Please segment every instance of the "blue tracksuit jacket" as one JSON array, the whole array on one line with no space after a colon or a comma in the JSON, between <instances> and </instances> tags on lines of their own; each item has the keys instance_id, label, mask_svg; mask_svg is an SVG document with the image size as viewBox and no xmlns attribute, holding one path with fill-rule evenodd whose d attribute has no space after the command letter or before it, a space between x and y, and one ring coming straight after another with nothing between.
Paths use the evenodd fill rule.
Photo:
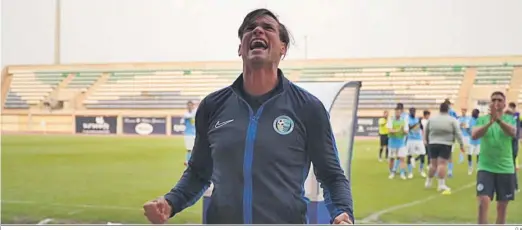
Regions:
<instances>
[{"instance_id":1,"label":"blue tracksuit jacket","mask_svg":"<svg viewBox=\"0 0 522 230\"><path fill-rule=\"evenodd\" d=\"M210 203L207 212L207 224L306 224L307 200L304 196L304 182L307 177L311 163L314 164L315 173L323 189L325 202L332 219L345 211L354 221L350 185L340 165L328 115L321 101L306 91L287 80L279 69L279 84L271 97L254 108L245 99L242 87L244 81L241 74L231 86L212 93L202 100L196 113L196 137L191 159L186 170L178 183L165 197L173 209L172 216L193 204L199 199L212 182L214 186Z\"/></svg>"}]
</instances>

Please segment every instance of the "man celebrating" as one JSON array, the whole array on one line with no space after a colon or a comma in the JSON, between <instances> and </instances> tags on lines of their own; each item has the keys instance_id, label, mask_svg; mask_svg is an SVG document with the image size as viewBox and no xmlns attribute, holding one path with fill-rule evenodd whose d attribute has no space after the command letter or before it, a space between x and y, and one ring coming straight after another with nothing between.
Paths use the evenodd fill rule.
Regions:
<instances>
[{"instance_id":1,"label":"man celebrating","mask_svg":"<svg viewBox=\"0 0 522 230\"><path fill-rule=\"evenodd\" d=\"M330 125L329 116L321 101L306 91L296 86L286 78L278 67L281 59L286 55L290 42L290 37L286 28L270 10L258 8L247 15L238 31L240 42L238 53L243 59L243 72L232 85L212 93L202 100L196 114L196 140L188 166L176 186L163 197L147 202L144 206L145 215L153 224L161 224L197 201L212 182L213 188L210 205L206 211L206 221L210 224L307 224L307 201L304 195L304 184L312 162L317 179L323 188L326 207L330 213L332 224L350 224L354 222L352 199L350 184L341 168L336 148L336 144Z\"/></svg>"},{"instance_id":2,"label":"man celebrating","mask_svg":"<svg viewBox=\"0 0 522 230\"><path fill-rule=\"evenodd\" d=\"M380 142L379 155L379 160L381 163L382 159L382 154L384 149L385 155L385 159L388 159L388 132L387 123L388 115L388 111L384 111L383 113L383 117L382 117L378 120L379 130Z\"/></svg>"},{"instance_id":3,"label":"man celebrating","mask_svg":"<svg viewBox=\"0 0 522 230\"><path fill-rule=\"evenodd\" d=\"M505 99L505 95L501 92L495 92L491 94L490 115L480 117L477 122L477 126L472 129L472 138L477 139L481 138L480 159L478 163L477 183L476 190L479 203L478 214L478 224L487 224L487 216L490 202L496 194L497 206L497 215L496 224L505 224L508 202L514 200L515 192L515 170L512 157L512 141L516 134L515 125L515 121L512 116L503 113L506 104Z\"/></svg>"}]
</instances>

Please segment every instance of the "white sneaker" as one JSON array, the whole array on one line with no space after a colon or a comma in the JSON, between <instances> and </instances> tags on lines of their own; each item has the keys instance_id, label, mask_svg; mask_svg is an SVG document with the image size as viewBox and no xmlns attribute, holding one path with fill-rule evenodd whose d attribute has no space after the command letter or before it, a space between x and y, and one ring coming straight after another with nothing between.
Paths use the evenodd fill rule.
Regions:
<instances>
[{"instance_id":1,"label":"white sneaker","mask_svg":"<svg viewBox=\"0 0 522 230\"><path fill-rule=\"evenodd\" d=\"M413 177L413 173L409 173L407 177L408 179L412 179Z\"/></svg>"},{"instance_id":2,"label":"white sneaker","mask_svg":"<svg viewBox=\"0 0 522 230\"><path fill-rule=\"evenodd\" d=\"M444 185L443 186L439 186L438 191L442 193L444 195L450 195L451 193L451 188L447 187L449 186Z\"/></svg>"},{"instance_id":3,"label":"white sneaker","mask_svg":"<svg viewBox=\"0 0 522 230\"><path fill-rule=\"evenodd\" d=\"M423 171L420 172L421 177L426 178L427 174L426 176L426 173Z\"/></svg>"},{"instance_id":4,"label":"white sneaker","mask_svg":"<svg viewBox=\"0 0 522 230\"><path fill-rule=\"evenodd\" d=\"M438 186L437 191L441 192L442 191L450 191L451 189L446 185L440 185L442 186Z\"/></svg>"},{"instance_id":5,"label":"white sneaker","mask_svg":"<svg viewBox=\"0 0 522 230\"><path fill-rule=\"evenodd\" d=\"M392 179L395 177L395 173L390 173L389 177L387 178Z\"/></svg>"},{"instance_id":6,"label":"white sneaker","mask_svg":"<svg viewBox=\"0 0 522 230\"><path fill-rule=\"evenodd\" d=\"M382 162L382 159L380 158L377 160L380 162Z\"/></svg>"},{"instance_id":7,"label":"white sneaker","mask_svg":"<svg viewBox=\"0 0 522 230\"><path fill-rule=\"evenodd\" d=\"M403 174L401 174L400 177L401 179L405 180L408 178Z\"/></svg>"},{"instance_id":8,"label":"white sneaker","mask_svg":"<svg viewBox=\"0 0 522 230\"><path fill-rule=\"evenodd\" d=\"M472 175L473 171L473 168L469 168L468 171L468 175Z\"/></svg>"},{"instance_id":9,"label":"white sneaker","mask_svg":"<svg viewBox=\"0 0 522 230\"><path fill-rule=\"evenodd\" d=\"M431 188L432 184L432 183L431 179L430 181L428 177L425 182L425 188Z\"/></svg>"}]
</instances>

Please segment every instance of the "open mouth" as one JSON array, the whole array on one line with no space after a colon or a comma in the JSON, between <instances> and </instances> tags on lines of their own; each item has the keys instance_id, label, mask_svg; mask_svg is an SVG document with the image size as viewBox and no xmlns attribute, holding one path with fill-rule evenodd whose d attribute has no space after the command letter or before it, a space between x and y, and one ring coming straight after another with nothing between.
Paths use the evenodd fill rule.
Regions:
<instances>
[{"instance_id":1,"label":"open mouth","mask_svg":"<svg viewBox=\"0 0 522 230\"><path fill-rule=\"evenodd\" d=\"M250 50L260 49L262 50L266 50L268 48L267 44L264 40L260 39L254 39L250 44Z\"/></svg>"}]
</instances>

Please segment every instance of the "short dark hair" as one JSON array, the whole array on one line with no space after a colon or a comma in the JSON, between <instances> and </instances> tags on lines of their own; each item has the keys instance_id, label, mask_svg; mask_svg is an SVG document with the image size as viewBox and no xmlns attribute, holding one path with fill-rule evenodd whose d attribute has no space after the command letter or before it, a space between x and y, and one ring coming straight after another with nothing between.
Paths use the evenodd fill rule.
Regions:
<instances>
[{"instance_id":1,"label":"short dark hair","mask_svg":"<svg viewBox=\"0 0 522 230\"><path fill-rule=\"evenodd\" d=\"M446 98L443 103L448 104L446 105L451 105L452 104L449 98Z\"/></svg>"},{"instance_id":2,"label":"short dark hair","mask_svg":"<svg viewBox=\"0 0 522 230\"><path fill-rule=\"evenodd\" d=\"M497 96L501 96L505 101L506 98L504 93L500 91L496 91L492 93L491 96L491 97L499 95Z\"/></svg>"},{"instance_id":3,"label":"short dark hair","mask_svg":"<svg viewBox=\"0 0 522 230\"><path fill-rule=\"evenodd\" d=\"M396 109L402 109L400 110L404 109L404 107L403 103L398 103L397 102Z\"/></svg>"},{"instance_id":4,"label":"short dark hair","mask_svg":"<svg viewBox=\"0 0 522 230\"><path fill-rule=\"evenodd\" d=\"M439 111L442 113L447 113L449 110L449 105L446 103L442 103L441 102Z\"/></svg>"},{"instance_id":5,"label":"short dark hair","mask_svg":"<svg viewBox=\"0 0 522 230\"><path fill-rule=\"evenodd\" d=\"M424 112L423 110L423 115L426 116L426 115L430 115L430 111L426 110Z\"/></svg>"},{"instance_id":6,"label":"short dark hair","mask_svg":"<svg viewBox=\"0 0 522 230\"><path fill-rule=\"evenodd\" d=\"M243 21L238 30L238 36L240 40L241 38L242 40L245 29L258 18L262 16L268 16L272 18L278 23L279 27L279 37L282 42L285 43L286 48L288 51L290 44L291 40L291 36L287 28L284 24L280 22L276 15L271 11L267 9L263 8L259 8L248 13L245 17Z\"/></svg>"},{"instance_id":7,"label":"short dark hair","mask_svg":"<svg viewBox=\"0 0 522 230\"><path fill-rule=\"evenodd\" d=\"M478 117L480 113L481 112L477 109L473 109L472 113L472 117L477 118L478 118Z\"/></svg>"},{"instance_id":8,"label":"short dark hair","mask_svg":"<svg viewBox=\"0 0 522 230\"><path fill-rule=\"evenodd\" d=\"M510 102L508 106L511 108L516 108L516 104L514 102Z\"/></svg>"}]
</instances>

